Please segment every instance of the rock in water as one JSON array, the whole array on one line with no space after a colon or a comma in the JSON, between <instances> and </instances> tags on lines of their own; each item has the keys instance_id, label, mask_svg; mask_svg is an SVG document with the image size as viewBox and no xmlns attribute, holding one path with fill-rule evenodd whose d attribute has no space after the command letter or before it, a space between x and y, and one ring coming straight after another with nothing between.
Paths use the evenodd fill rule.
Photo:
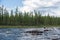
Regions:
<instances>
[{"instance_id":1,"label":"rock in water","mask_svg":"<svg viewBox=\"0 0 60 40\"><path fill-rule=\"evenodd\" d=\"M60 40L58 39L51 39L54 40Z\"/></svg>"},{"instance_id":2,"label":"rock in water","mask_svg":"<svg viewBox=\"0 0 60 40\"><path fill-rule=\"evenodd\" d=\"M30 30L32 31L27 31L24 33L29 33L33 35L42 35L43 31L35 30Z\"/></svg>"}]
</instances>

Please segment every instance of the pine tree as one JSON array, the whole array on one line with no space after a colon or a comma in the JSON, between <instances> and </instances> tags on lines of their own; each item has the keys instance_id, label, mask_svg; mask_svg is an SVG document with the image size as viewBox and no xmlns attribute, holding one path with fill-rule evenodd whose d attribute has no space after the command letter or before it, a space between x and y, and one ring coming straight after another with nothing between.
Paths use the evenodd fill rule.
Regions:
<instances>
[{"instance_id":1,"label":"pine tree","mask_svg":"<svg viewBox=\"0 0 60 40\"><path fill-rule=\"evenodd\" d=\"M9 25L9 13L5 7L4 11L3 18L4 25Z\"/></svg>"},{"instance_id":2,"label":"pine tree","mask_svg":"<svg viewBox=\"0 0 60 40\"><path fill-rule=\"evenodd\" d=\"M8 24L13 25L15 24L14 20L15 21L14 19L13 10L11 10L11 14L9 20L10 18L10 23Z\"/></svg>"}]
</instances>

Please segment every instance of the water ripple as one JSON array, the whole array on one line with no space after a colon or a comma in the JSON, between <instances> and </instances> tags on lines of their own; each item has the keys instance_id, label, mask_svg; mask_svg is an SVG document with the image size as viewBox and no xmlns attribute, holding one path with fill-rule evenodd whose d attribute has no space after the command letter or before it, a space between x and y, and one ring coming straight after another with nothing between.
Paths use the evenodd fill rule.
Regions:
<instances>
[{"instance_id":1,"label":"water ripple","mask_svg":"<svg viewBox=\"0 0 60 40\"><path fill-rule=\"evenodd\" d=\"M51 31L46 31L45 33L43 28L24 28L26 29L22 28L23 29L19 28L21 29L17 28L9 28L3 29L4 28L0 29L0 40L59 40L60 38L60 28L46 28L50 30ZM24 32L28 31L31 30L39 30L44 32L44 33L41 34L43 35L31 35L30 33L26 33Z\"/></svg>"}]
</instances>

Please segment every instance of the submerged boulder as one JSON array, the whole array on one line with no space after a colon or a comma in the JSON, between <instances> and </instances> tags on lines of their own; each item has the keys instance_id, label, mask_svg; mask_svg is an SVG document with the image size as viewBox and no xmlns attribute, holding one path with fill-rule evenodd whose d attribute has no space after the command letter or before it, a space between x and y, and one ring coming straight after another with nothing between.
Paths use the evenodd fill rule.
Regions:
<instances>
[{"instance_id":1,"label":"submerged boulder","mask_svg":"<svg viewBox=\"0 0 60 40\"><path fill-rule=\"evenodd\" d=\"M54 40L60 40L60 39L56 38L57 39L51 39Z\"/></svg>"},{"instance_id":2,"label":"submerged boulder","mask_svg":"<svg viewBox=\"0 0 60 40\"><path fill-rule=\"evenodd\" d=\"M35 30L29 30L24 33L28 33L32 35L42 35L42 34L47 32L52 30L44 27L44 29L40 30L36 29L38 30L34 29Z\"/></svg>"},{"instance_id":3,"label":"submerged boulder","mask_svg":"<svg viewBox=\"0 0 60 40\"><path fill-rule=\"evenodd\" d=\"M32 31L27 31L24 33L31 33L33 35L42 35L43 31L35 30L30 30Z\"/></svg>"}]
</instances>

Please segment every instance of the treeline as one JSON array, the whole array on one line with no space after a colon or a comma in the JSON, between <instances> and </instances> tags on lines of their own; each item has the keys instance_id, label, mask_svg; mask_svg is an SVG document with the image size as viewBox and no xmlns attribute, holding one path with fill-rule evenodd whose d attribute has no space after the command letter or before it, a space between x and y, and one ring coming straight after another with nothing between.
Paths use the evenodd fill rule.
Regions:
<instances>
[{"instance_id":1,"label":"treeline","mask_svg":"<svg viewBox=\"0 0 60 40\"><path fill-rule=\"evenodd\" d=\"M15 13L12 9L9 15L8 9L7 11L5 7L5 9L2 7L4 6L0 7L0 25L14 25L27 26L34 26L47 25L60 25L60 17L55 17L49 16L49 14L46 16L42 16L40 12L34 11L34 13L32 12L25 12L23 13L18 11L18 8L16 8Z\"/></svg>"}]
</instances>

